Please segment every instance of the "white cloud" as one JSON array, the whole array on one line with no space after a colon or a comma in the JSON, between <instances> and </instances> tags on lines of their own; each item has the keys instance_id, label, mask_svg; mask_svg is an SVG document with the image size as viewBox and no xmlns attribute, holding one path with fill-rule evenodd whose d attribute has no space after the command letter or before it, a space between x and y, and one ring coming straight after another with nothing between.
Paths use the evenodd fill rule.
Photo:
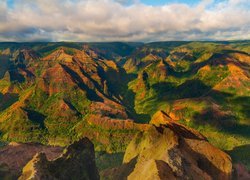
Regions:
<instances>
[{"instance_id":1,"label":"white cloud","mask_svg":"<svg viewBox=\"0 0 250 180\"><path fill-rule=\"evenodd\" d=\"M14 0L14 6L11 8L7 8L6 3L0 0L0 41L27 41L44 40L61 41L65 40L72 41L144 41L171 40L220 39L250 39L250 12L249 8L250 4L248 0L233 0L225 1L215 4L210 0L205 0L194 6L179 3L169 4L162 6L151 6L143 4L138 1L120 0L24 0Z\"/></svg>"}]
</instances>

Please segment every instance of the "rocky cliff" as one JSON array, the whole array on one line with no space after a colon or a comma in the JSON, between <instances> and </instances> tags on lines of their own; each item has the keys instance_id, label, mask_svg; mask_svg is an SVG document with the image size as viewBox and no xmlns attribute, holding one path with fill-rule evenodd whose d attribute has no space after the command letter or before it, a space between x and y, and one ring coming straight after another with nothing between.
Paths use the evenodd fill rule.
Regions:
<instances>
[{"instance_id":1,"label":"rocky cliff","mask_svg":"<svg viewBox=\"0 0 250 180\"><path fill-rule=\"evenodd\" d=\"M188 128L172 120L168 115L163 112L157 112L157 114L152 118L150 128L144 132L138 133L128 146L125 154L123 164L121 167L104 171L102 174L105 180L108 176L111 179L169 179L230 179L232 172L232 165L230 156L217 148L210 144L204 136L194 129Z\"/></svg>"},{"instance_id":2,"label":"rocky cliff","mask_svg":"<svg viewBox=\"0 0 250 180\"><path fill-rule=\"evenodd\" d=\"M12 142L7 145L3 147L0 148L0 179L8 179L8 177L11 179L15 179L20 176L22 172L22 168L32 159L35 154L42 152L46 154L47 158L50 160L57 158L62 153L63 149L62 147L54 146L45 146L40 144L34 143L29 143L23 144L25 143L18 143Z\"/></svg>"},{"instance_id":3,"label":"rocky cliff","mask_svg":"<svg viewBox=\"0 0 250 180\"><path fill-rule=\"evenodd\" d=\"M64 180L73 179L80 179L97 180L99 179L99 175L98 171L96 167L95 160L94 146L88 138L84 138L80 140L67 147L62 155L58 158L54 160L49 161L44 153L40 153L35 155L31 161L29 161L23 169L23 172L19 180L34 179L38 180L47 179L66 179Z\"/></svg>"}]
</instances>

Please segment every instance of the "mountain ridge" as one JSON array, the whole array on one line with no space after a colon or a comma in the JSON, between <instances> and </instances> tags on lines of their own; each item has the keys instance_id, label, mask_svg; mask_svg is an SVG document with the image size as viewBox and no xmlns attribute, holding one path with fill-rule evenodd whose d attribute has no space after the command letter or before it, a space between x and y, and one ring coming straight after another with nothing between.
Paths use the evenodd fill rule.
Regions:
<instances>
[{"instance_id":1,"label":"mountain ridge","mask_svg":"<svg viewBox=\"0 0 250 180\"><path fill-rule=\"evenodd\" d=\"M150 120L156 112L161 110L167 113L170 118L180 123L198 130L214 145L224 150L230 151L235 148L249 144L249 137L250 117L249 113L250 80L249 76L250 66L249 61L250 41L206 42L173 42L133 43L114 42L110 43L83 43L63 42L55 43L51 42L37 43L0 43L0 135L1 141L38 142L49 145L59 145L64 146L70 144L78 138L87 136L94 144L97 150L111 152L124 152L132 137L138 132L145 131Z\"/></svg>"}]
</instances>

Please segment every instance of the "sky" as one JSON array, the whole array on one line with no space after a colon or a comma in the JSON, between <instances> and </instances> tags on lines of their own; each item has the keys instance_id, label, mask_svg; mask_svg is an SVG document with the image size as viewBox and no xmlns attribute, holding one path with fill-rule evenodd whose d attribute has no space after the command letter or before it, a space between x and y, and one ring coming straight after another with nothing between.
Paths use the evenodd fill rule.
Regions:
<instances>
[{"instance_id":1,"label":"sky","mask_svg":"<svg viewBox=\"0 0 250 180\"><path fill-rule=\"evenodd\" d=\"M23 42L46 41L75 41L79 42L122 41L138 41L145 42L179 40L241 40L250 39L250 0L0 0L0 42L12 41Z\"/></svg>"}]
</instances>

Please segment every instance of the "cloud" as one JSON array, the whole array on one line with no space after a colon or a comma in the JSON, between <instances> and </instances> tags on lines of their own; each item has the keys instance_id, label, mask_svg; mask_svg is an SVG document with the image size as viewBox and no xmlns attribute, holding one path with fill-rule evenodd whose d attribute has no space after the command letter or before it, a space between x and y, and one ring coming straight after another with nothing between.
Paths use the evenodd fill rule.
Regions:
<instances>
[{"instance_id":1,"label":"cloud","mask_svg":"<svg viewBox=\"0 0 250 180\"><path fill-rule=\"evenodd\" d=\"M0 0L0 41L147 41L170 40L200 40L213 39L217 40L240 39L250 39L250 4L248 0L229 0L218 3L214 3L210 0L205 0L195 5L191 5L180 3L174 3L161 6L154 6L146 5L139 1L127 0L31 0L14 0L11 8L7 6L6 2Z\"/></svg>"}]
</instances>

